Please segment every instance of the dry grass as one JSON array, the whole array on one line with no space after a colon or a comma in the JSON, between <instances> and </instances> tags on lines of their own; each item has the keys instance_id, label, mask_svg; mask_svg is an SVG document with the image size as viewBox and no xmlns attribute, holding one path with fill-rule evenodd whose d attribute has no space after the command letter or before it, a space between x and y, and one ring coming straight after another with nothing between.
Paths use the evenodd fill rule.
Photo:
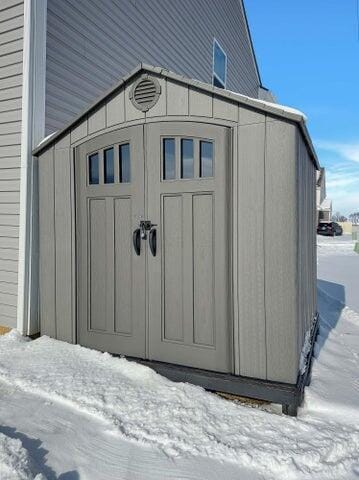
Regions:
<instances>
[{"instance_id":1,"label":"dry grass","mask_svg":"<svg viewBox=\"0 0 359 480\"><path fill-rule=\"evenodd\" d=\"M10 331L11 329L12 328L1 326L0 324L0 335L4 335Z\"/></svg>"},{"instance_id":2,"label":"dry grass","mask_svg":"<svg viewBox=\"0 0 359 480\"><path fill-rule=\"evenodd\" d=\"M217 395L227 400L228 400L249 405L256 406L269 405L269 402L268 402L261 400L254 399L231 394L219 392L215 392Z\"/></svg>"}]
</instances>

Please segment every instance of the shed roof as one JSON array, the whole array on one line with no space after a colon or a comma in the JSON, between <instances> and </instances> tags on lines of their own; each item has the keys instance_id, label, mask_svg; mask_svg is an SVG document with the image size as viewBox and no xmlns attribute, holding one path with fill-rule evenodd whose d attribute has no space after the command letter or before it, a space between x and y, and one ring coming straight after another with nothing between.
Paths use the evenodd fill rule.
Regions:
<instances>
[{"instance_id":1,"label":"shed roof","mask_svg":"<svg viewBox=\"0 0 359 480\"><path fill-rule=\"evenodd\" d=\"M318 170L320 167L318 159L308 131L306 125L306 116L301 112L293 108L257 99L227 90L221 89L205 83L176 74L166 69L143 64L139 64L137 67L124 77L109 90L75 118L72 122L42 141L32 152L34 156L37 156L57 141L68 133L70 129L84 120L89 113L91 113L113 96L126 84L130 82L133 78L141 73L155 74L175 81L179 83L188 85L200 90L245 106L289 120L297 122L299 125L309 149L311 156Z\"/></svg>"}]
</instances>

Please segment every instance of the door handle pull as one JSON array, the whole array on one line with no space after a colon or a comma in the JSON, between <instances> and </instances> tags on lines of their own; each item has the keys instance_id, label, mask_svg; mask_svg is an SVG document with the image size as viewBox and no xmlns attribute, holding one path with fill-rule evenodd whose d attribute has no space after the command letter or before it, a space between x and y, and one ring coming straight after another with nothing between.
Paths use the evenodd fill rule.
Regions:
<instances>
[{"instance_id":1,"label":"door handle pull","mask_svg":"<svg viewBox=\"0 0 359 480\"><path fill-rule=\"evenodd\" d=\"M142 229L138 228L134 230L133 235L133 246L136 254L139 256L141 251L141 230Z\"/></svg>"},{"instance_id":2,"label":"door handle pull","mask_svg":"<svg viewBox=\"0 0 359 480\"><path fill-rule=\"evenodd\" d=\"M152 255L155 257L157 252L157 232L155 228L152 228L149 233L149 244Z\"/></svg>"}]
</instances>

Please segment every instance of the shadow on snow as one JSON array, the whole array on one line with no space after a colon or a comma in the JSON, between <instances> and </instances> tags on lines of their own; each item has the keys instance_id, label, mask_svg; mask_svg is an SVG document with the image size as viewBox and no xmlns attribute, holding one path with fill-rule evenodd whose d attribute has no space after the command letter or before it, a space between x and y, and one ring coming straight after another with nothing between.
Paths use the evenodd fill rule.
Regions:
<instances>
[{"instance_id":1,"label":"shadow on snow","mask_svg":"<svg viewBox=\"0 0 359 480\"><path fill-rule=\"evenodd\" d=\"M41 446L42 442L40 439L32 438L22 433L11 427L0 425L0 432L9 437L15 439L19 439L22 443L23 447L28 451L30 458L31 456L32 465L37 471L32 473L41 473L46 476L47 480L79 480L80 477L77 471L68 471L57 476L54 470L46 464L48 451Z\"/></svg>"}]
</instances>

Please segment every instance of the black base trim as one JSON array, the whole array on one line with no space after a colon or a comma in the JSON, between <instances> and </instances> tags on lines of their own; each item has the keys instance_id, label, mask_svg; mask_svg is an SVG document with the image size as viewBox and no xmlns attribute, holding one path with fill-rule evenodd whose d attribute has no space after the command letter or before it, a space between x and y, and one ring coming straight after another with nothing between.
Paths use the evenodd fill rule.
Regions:
<instances>
[{"instance_id":1,"label":"black base trim","mask_svg":"<svg viewBox=\"0 0 359 480\"><path fill-rule=\"evenodd\" d=\"M147 360L142 360L131 357L126 357L129 359L150 367L158 373L176 382L185 382L194 384L202 387L207 390L232 394L245 397L281 404L283 413L293 416L297 416L297 409L301 404L303 399L305 386L309 384L314 345L318 331L319 323L317 314L313 324L311 335L311 347L307 357L307 364L305 372L298 377L297 384L292 384L277 382L210 371L155 361Z\"/></svg>"}]
</instances>

